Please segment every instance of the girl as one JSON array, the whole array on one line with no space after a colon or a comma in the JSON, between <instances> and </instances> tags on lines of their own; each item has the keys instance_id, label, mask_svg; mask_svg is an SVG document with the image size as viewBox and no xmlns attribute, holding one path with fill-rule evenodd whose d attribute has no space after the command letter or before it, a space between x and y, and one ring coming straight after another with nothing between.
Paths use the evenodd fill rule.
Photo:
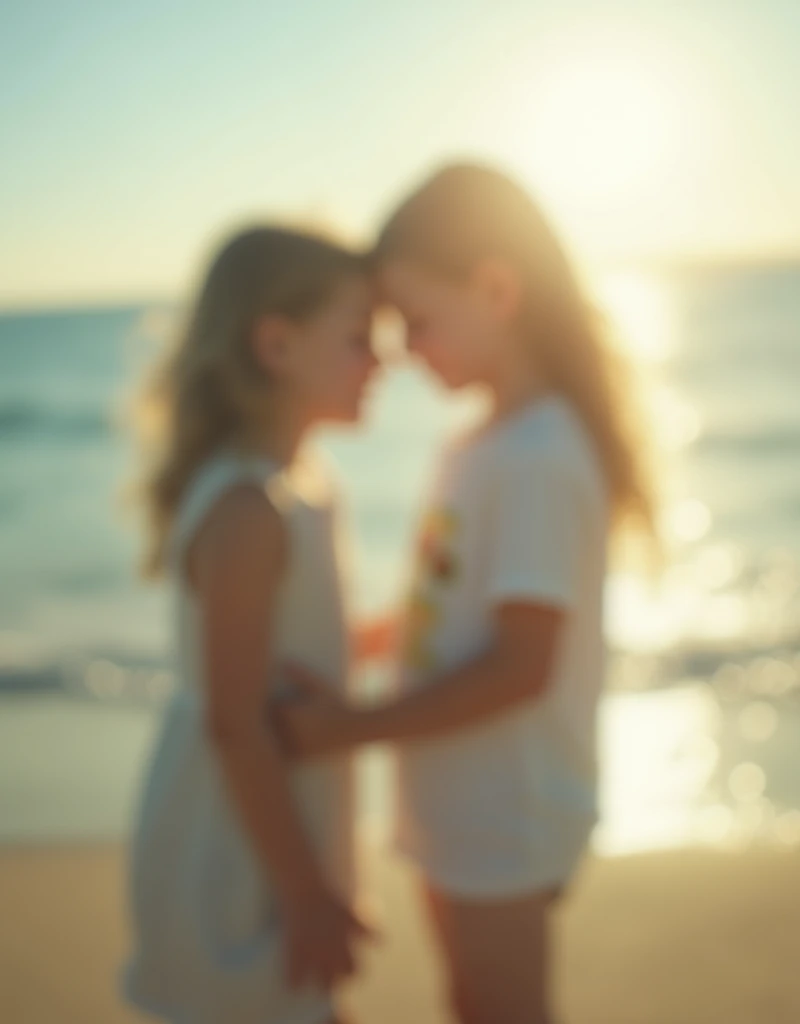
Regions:
<instances>
[{"instance_id":1,"label":"girl","mask_svg":"<svg viewBox=\"0 0 800 1024\"><path fill-rule=\"evenodd\" d=\"M435 175L400 207L380 234L374 256L381 287L406 320L408 345L449 388L484 387L491 411L481 428L445 450L420 537L418 569L405 624L398 696L376 707L353 707L324 696L309 673L293 673L315 696L280 719L297 753L308 756L379 740L400 743L398 846L420 869L427 907L446 962L454 1011L462 1024L543 1024L549 1020L547 914L576 868L596 817L594 731L603 671L602 600L608 525L628 519L650 522L650 501L631 428L623 416L624 387L560 246L530 198L503 174L478 166L453 166Z\"/></svg>"},{"instance_id":2,"label":"girl","mask_svg":"<svg viewBox=\"0 0 800 1024\"><path fill-rule=\"evenodd\" d=\"M297 471L297 451L309 428L324 421L355 421L364 389L376 363L370 347L371 296L361 263L355 256L314 237L263 227L242 233L223 248L208 271L182 341L151 389L148 413L156 412L162 436L160 455L144 485L149 525L148 571L169 573L177 588L177 692L169 707L147 780L132 852L134 956L127 975L127 994L136 1005L176 1024L325 1024L334 1020L330 992L354 968L354 945L367 931L350 906L352 889L350 776L346 755L287 771L264 713L268 694L276 688L275 665L288 657L339 681L346 676L346 646L329 504Z\"/></svg>"}]
</instances>

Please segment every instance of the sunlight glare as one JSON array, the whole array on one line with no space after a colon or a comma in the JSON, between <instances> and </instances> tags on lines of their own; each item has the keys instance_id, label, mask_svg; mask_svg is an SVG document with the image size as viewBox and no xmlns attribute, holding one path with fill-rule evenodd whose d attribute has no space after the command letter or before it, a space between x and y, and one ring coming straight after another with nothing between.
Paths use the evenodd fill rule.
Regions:
<instances>
[{"instance_id":1,"label":"sunlight glare","mask_svg":"<svg viewBox=\"0 0 800 1024\"><path fill-rule=\"evenodd\" d=\"M625 271L606 275L599 284L600 300L604 308L608 311L620 341L632 354L646 362L663 362L671 354L677 335L674 307L665 285L654 276L639 272Z\"/></svg>"},{"instance_id":2,"label":"sunlight glare","mask_svg":"<svg viewBox=\"0 0 800 1024\"><path fill-rule=\"evenodd\" d=\"M637 190L650 191L656 181L665 179L683 149L687 120L678 83L671 80L670 70L649 64L644 54L588 50L575 52L547 70L531 96L532 155L544 182L578 199L615 198Z\"/></svg>"}]
</instances>

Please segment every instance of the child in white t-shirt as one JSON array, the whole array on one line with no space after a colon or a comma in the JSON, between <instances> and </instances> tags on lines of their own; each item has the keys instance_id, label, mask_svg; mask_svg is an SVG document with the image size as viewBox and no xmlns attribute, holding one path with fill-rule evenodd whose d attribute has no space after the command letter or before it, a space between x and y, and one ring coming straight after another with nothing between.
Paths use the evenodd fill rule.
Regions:
<instances>
[{"instance_id":1,"label":"child in white t-shirt","mask_svg":"<svg viewBox=\"0 0 800 1024\"><path fill-rule=\"evenodd\" d=\"M446 960L454 1008L462 1024L538 1024L550 1020L547 986L547 912L575 870L596 819L595 717L603 676L602 602L608 532L612 522L633 517L648 525L651 507L633 439L622 413L626 394L561 248L530 198L514 183L492 169L456 165L437 174L400 206L382 232L375 253L376 272L385 296L406 319L408 347L452 390L480 384L488 393L492 412L481 429L446 449L422 527L417 574L404 624L398 695L378 705L357 707L333 699L305 675L311 699L283 715L288 741L304 757L377 740L397 743L399 789L398 845L418 866L436 935Z\"/></svg>"}]
</instances>

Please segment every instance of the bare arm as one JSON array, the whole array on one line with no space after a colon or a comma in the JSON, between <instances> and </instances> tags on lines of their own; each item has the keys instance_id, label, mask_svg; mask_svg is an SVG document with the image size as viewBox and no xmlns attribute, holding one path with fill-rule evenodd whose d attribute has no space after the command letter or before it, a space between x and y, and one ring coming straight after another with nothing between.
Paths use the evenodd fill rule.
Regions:
<instances>
[{"instance_id":1,"label":"bare arm","mask_svg":"<svg viewBox=\"0 0 800 1024\"><path fill-rule=\"evenodd\" d=\"M271 668L269 628L277 589L285 559L283 526L277 513L257 489L241 487L227 494L212 512L191 549L189 569L202 610L204 653L209 687L206 726L217 753L232 798L254 850L275 881L282 899L298 901L322 885L319 870L291 797L286 768L272 732L264 724L264 682Z\"/></svg>"},{"instance_id":2,"label":"bare arm","mask_svg":"<svg viewBox=\"0 0 800 1024\"><path fill-rule=\"evenodd\" d=\"M477 725L513 707L539 698L547 689L565 613L554 607L519 602L502 605L497 611L495 641L486 652L467 664L443 675L427 686L369 707L353 706L326 700L322 689L315 689L320 698L281 711L282 720L293 750L302 757L313 757L336 750L374 742L400 742L433 738ZM306 683L313 686L313 681L305 674Z\"/></svg>"},{"instance_id":3,"label":"bare arm","mask_svg":"<svg viewBox=\"0 0 800 1024\"><path fill-rule=\"evenodd\" d=\"M205 663L208 677L207 730L219 759L229 792L252 847L275 886L282 907L285 932L285 972L290 985L316 984L326 990L355 969L354 945L370 932L328 887L295 805L284 758L265 714L264 682L271 675L270 626L285 555L282 523L276 512L258 490L242 487L225 496L212 513L191 550L189 570L202 608Z\"/></svg>"},{"instance_id":4,"label":"bare arm","mask_svg":"<svg viewBox=\"0 0 800 1024\"><path fill-rule=\"evenodd\" d=\"M412 740L433 737L476 725L515 706L538 698L546 690L563 615L557 609L519 603L505 605L498 609L496 639L486 652L464 666L445 674L428 686L406 693L382 705L354 713L348 745L375 742Z\"/></svg>"}]
</instances>

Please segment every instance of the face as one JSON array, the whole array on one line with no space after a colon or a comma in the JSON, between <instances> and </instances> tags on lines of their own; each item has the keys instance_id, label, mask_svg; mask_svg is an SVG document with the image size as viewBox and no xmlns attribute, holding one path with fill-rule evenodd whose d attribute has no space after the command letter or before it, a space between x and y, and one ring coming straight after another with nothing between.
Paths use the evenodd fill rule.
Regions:
<instances>
[{"instance_id":1,"label":"face","mask_svg":"<svg viewBox=\"0 0 800 1024\"><path fill-rule=\"evenodd\" d=\"M421 359L448 388L456 389L492 381L502 348L504 316L494 294L480 273L462 283L435 276L409 263L397 261L388 265L381 274L380 284L383 297L399 311L406 323L406 340L409 353Z\"/></svg>"},{"instance_id":2,"label":"face","mask_svg":"<svg viewBox=\"0 0 800 1024\"><path fill-rule=\"evenodd\" d=\"M277 328L270 353L269 368L280 380L293 401L310 422L354 422L359 418L365 390L378 365L371 343L371 325L373 310L373 294L365 280L354 277L342 282L324 307L302 323L288 325L283 321L283 334Z\"/></svg>"}]
</instances>

